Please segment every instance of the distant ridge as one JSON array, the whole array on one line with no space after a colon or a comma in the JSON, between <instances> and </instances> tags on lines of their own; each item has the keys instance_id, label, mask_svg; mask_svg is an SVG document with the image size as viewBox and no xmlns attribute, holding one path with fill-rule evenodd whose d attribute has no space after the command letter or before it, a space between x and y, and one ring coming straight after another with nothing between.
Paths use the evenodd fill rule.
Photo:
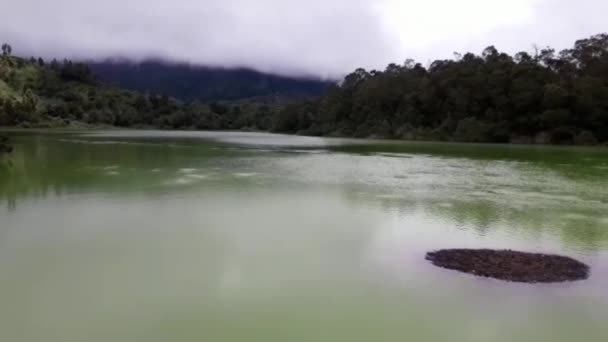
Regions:
<instances>
[{"instance_id":1,"label":"distant ridge","mask_svg":"<svg viewBox=\"0 0 608 342\"><path fill-rule=\"evenodd\" d=\"M281 102L320 97L334 82L302 77L290 77L268 74L244 68L228 69L199 66L184 64L176 64L158 60L148 60L141 62L132 62L125 60L107 60L100 62L88 62L93 74L102 82L129 89L156 94L164 94L186 101L200 100L205 102L242 100L252 98L275 98Z\"/></svg>"}]
</instances>

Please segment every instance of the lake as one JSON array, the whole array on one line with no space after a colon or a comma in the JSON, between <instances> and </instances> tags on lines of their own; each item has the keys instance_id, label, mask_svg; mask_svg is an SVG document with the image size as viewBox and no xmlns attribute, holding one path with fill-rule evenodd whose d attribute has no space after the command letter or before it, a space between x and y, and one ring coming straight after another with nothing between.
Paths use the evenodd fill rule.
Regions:
<instances>
[{"instance_id":1,"label":"lake","mask_svg":"<svg viewBox=\"0 0 608 342\"><path fill-rule=\"evenodd\" d=\"M396 142L319 138L234 132L97 131L93 132L12 132L16 152L0 163L0 341L20 342L247 341L281 342L342 341L534 341L606 341L608 329L608 149ZM591 277L584 281L547 285L512 284L436 268L424 259L426 251L452 247L497 248L556 253L574 257L591 266Z\"/></svg>"}]
</instances>

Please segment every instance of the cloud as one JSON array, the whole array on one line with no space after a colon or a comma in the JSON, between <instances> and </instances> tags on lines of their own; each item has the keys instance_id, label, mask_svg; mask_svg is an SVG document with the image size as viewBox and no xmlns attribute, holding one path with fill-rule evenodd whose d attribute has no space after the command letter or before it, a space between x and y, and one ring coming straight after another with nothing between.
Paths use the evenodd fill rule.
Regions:
<instances>
[{"instance_id":1,"label":"cloud","mask_svg":"<svg viewBox=\"0 0 608 342\"><path fill-rule=\"evenodd\" d=\"M383 31L382 18L372 1L344 0L312 0L302 1L268 0L220 0L216 1L182 0L165 1L153 0L108 0L100 1L66 0L45 1L35 0L19 0L3 6L3 19L0 23L0 39L10 40L16 49L33 54L94 58L117 56L139 59L147 57L160 57L181 61L220 66L245 66L267 71L335 76L359 66L371 66L387 62L396 56L397 45L391 34Z\"/></svg>"},{"instance_id":2,"label":"cloud","mask_svg":"<svg viewBox=\"0 0 608 342\"><path fill-rule=\"evenodd\" d=\"M608 11L608 1L594 0L512 0L508 1L496 0L465 0L451 1L433 0L425 1L387 0L385 12L393 30L401 39L401 53L426 63L435 59L452 58L454 52L469 52L480 53L486 46L495 45L498 49L512 54L521 51L531 51L533 45L554 47L559 50L572 47L575 40L606 31L605 15Z\"/></svg>"},{"instance_id":3,"label":"cloud","mask_svg":"<svg viewBox=\"0 0 608 342\"><path fill-rule=\"evenodd\" d=\"M399 62L411 57L425 63L434 59L451 57L454 50L480 52L485 46L492 45L511 53L530 49L532 44L551 45L559 49L571 46L573 41L605 30L603 14L608 12L608 2L596 0L495 0L182 0L25 0L13 1L5 0L0 27L0 40L10 41L18 53L54 57L91 58L124 57L137 60L154 57L196 64L231 67L242 66L268 72L338 77L358 67L383 68L388 62Z\"/></svg>"}]
</instances>

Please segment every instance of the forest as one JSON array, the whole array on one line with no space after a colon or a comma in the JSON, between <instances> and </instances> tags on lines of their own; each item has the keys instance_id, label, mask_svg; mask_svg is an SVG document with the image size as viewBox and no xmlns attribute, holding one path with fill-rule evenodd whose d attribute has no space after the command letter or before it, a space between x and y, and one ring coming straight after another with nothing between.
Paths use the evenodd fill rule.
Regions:
<instances>
[{"instance_id":1,"label":"forest","mask_svg":"<svg viewBox=\"0 0 608 342\"><path fill-rule=\"evenodd\" d=\"M281 111L275 128L280 131L314 135L331 135L365 137L373 136L417 140L510 143L593 144L608 141L608 35L601 34L577 41L572 48L557 52L551 48L535 49L532 53L520 52L513 56L500 52L493 46L484 49L481 55L456 53L453 60L437 60L427 67L408 59L403 65L391 64L383 71L358 69L344 78L342 83L333 87L319 100L289 105Z\"/></svg>"},{"instance_id":2,"label":"forest","mask_svg":"<svg viewBox=\"0 0 608 342\"><path fill-rule=\"evenodd\" d=\"M211 99L184 101L166 95L122 89L100 82L87 64L67 60L46 62L41 58L23 58L13 56L11 45L3 44L0 65L0 126L51 127L80 124L143 128L232 130L247 129L322 136L371 137L418 140L506 143L569 144L591 145L608 142L608 34L600 34L576 41L572 48L557 52L551 48L536 48L531 52L520 52L512 56L491 46L480 53L455 54L453 59L436 61L426 66L409 59L401 64L389 64L384 71L358 69L346 76L342 81L331 86L318 98L287 102L264 98L249 100L215 101Z\"/></svg>"}]
</instances>

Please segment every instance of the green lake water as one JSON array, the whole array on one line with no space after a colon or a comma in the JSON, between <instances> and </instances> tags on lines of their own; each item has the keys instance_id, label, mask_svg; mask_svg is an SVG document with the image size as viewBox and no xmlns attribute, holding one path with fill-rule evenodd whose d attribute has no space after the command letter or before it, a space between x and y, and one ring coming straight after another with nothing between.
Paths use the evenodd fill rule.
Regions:
<instances>
[{"instance_id":1,"label":"green lake water","mask_svg":"<svg viewBox=\"0 0 608 342\"><path fill-rule=\"evenodd\" d=\"M258 341L262 342L453 341L479 342L608 341L608 149L414 143L312 138L257 133L126 131L103 131L86 133L12 132L16 152L0 161L0 342L123 342ZM426 251L452 247L500 248L557 253L574 257L591 265L592 276L586 281L548 285L510 284L432 267L424 258Z\"/></svg>"}]
</instances>

